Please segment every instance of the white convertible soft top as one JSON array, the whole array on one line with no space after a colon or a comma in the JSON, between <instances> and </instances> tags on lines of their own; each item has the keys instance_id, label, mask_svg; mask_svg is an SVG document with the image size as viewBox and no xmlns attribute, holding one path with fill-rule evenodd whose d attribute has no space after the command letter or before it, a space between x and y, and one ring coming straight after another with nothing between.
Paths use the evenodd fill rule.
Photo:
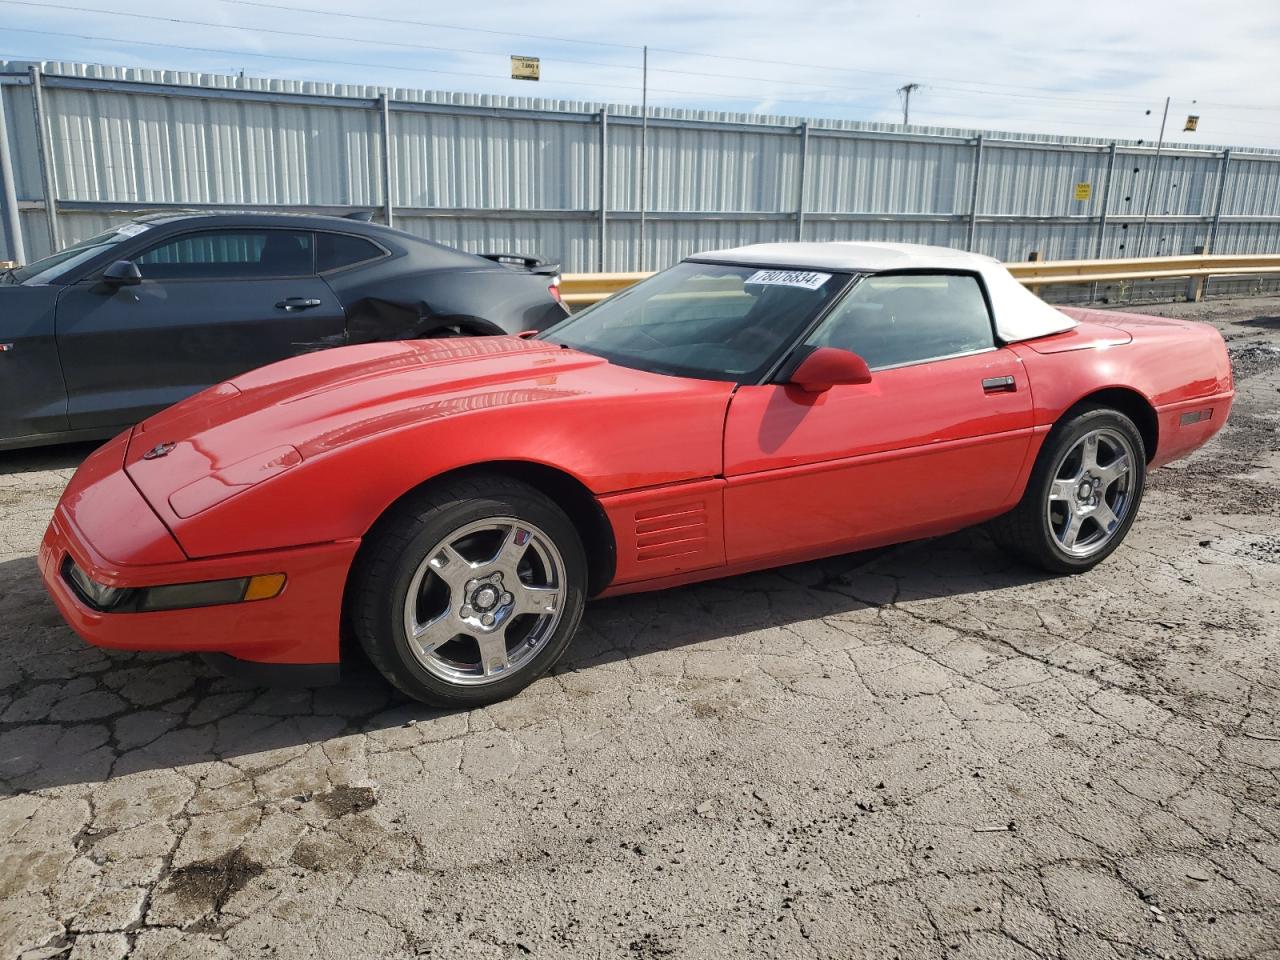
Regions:
<instances>
[{"instance_id":1,"label":"white convertible soft top","mask_svg":"<svg viewBox=\"0 0 1280 960\"><path fill-rule=\"evenodd\" d=\"M1077 322L1046 303L1013 278L1002 264L993 258L944 247L897 243L851 242L794 242L757 244L697 254L689 259L784 269L874 273L903 270L928 270L965 271L981 274L991 302L997 335L1005 342L1023 341L1071 329Z\"/></svg>"}]
</instances>

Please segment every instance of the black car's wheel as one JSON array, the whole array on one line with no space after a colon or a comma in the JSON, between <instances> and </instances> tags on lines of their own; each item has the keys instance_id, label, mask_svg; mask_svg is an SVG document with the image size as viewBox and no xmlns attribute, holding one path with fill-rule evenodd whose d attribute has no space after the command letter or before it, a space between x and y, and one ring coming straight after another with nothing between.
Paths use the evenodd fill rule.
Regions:
<instances>
[{"instance_id":1,"label":"black car's wheel","mask_svg":"<svg viewBox=\"0 0 1280 960\"><path fill-rule=\"evenodd\" d=\"M990 524L996 542L1030 563L1056 573L1078 573L1091 569L1117 548L1134 521L1144 491L1146 459L1142 436L1130 419L1112 408L1086 407L1057 425L1048 436L1034 467L1025 494L1016 508Z\"/></svg>"},{"instance_id":2,"label":"black car's wheel","mask_svg":"<svg viewBox=\"0 0 1280 960\"><path fill-rule=\"evenodd\" d=\"M483 475L441 483L398 505L381 520L367 540L353 574L350 611L352 627L371 661L394 685L412 697L438 706L472 707L507 699L549 669L563 652L580 621L585 600L586 557L578 532L563 511L536 489L499 475Z\"/></svg>"}]
</instances>

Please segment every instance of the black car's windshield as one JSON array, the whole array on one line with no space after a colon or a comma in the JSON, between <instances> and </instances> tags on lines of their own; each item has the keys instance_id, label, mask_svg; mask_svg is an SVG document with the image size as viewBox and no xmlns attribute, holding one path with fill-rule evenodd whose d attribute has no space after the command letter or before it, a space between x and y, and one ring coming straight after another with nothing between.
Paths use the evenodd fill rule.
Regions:
<instances>
[{"instance_id":1,"label":"black car's windshield","mask_svg":"<svg viewBox=\"0 0 1280 960\"><path fill-rule=\"evenodd\" d=\"M705 379L749 383L758 382L811 321L847 284L850 275L753 266L709 264L685 261L565 320L539 337L600 356L624 366L654 372Z\"/></svg>"},{"instance_id":2,"label":"black car's windshield","mask_svg":"<svg viewBox=\"0 0 1280 960\"><path fill-rule=\"evenodd\" d=\"M21 267L5 272L3 281L8 283L37 285L51 282L77 266L96 256L113 245L135 236L146 229L148 225L134 222L126 224L65 248L50 256Z\"/></svg>"}]
</instances>

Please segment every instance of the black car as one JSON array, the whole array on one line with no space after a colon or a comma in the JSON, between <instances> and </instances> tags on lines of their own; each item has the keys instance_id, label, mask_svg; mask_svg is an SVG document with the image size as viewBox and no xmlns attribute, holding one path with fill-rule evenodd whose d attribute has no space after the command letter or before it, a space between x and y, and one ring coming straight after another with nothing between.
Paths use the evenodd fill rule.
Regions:
<instances>
[{"instance_id":1,"label":"black car","mask_svg":"<svg viewBox=\"0 0 1280 960\"><path fill-rule=\"evenodd\" d=\"M515 333L544 329L568 315L559 301L558 266L520 256L469 254L379 225L353 219L279 214L182 214L139 218L37 262L0 274L0 449L108 436L209 385L282 358L345 344L426 337Z\"/></svg>"}]
</instances>

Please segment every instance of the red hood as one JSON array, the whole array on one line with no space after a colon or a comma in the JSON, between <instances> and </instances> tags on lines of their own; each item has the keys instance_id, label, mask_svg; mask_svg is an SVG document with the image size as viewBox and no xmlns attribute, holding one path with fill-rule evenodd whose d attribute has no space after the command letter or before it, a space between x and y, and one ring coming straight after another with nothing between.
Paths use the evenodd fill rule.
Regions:
<instances>
[{"instance_id":1,"label":"red hood","mask_svg":"<svg viewBox=\"0 0 1280 960\"><path fill-rule=\"evenodd\" d=\"M715 455L732 384L662 376L613 365L600 358L541 341L508 336L370 344L305 355L262 368L205 391L146 420L134 430L124 463L130 478L184 544L182 524L254 486L310 462L344 459L346 474L337 480L348 487L352 470L387 470L355 459L326 457L374 441L380 450L406 430L418 431L407 455L422 457L422 447L438 443L442 470L465 454L475 461L537 458L533 446L547 447L548 430L558 437L572 431L572 452L584 450L584 461L626 465L591 488L616 488L715 474L721 465ZM681 472L650 476L643 461L658 442L651 421L661 412L667 434L673 421L681 425L678 439L665 441L685 454ZM465 441L452 429L446 442L432 422L474 419ZM609 424L602 436L593 436L592 421ZM640 400L648 417L628 414Z\"/></svg>"},{"instance_id":2,"label":"red hood","mask_svg":"<svg viewBox=\"0 0 1280 960\"><path fill-rule=\"evenodd\" d=\"M494 337L381 343L313 353L254 370L196 395L144 421L135 431L126 462L132 466L157 443L177 443L179 447L165 458L169 466L196 455L206 464L227 465L226 457L256 445L286 442L304 457L443 412L438 397L456 398L447 407L458 409L458 393L478 395L486 405L513 404L564 394L563 375L571 371L602 365L606 361L547 343L512 337ZM507 388L495 395L493 387Z\"/></svg>"}]
</instances>

